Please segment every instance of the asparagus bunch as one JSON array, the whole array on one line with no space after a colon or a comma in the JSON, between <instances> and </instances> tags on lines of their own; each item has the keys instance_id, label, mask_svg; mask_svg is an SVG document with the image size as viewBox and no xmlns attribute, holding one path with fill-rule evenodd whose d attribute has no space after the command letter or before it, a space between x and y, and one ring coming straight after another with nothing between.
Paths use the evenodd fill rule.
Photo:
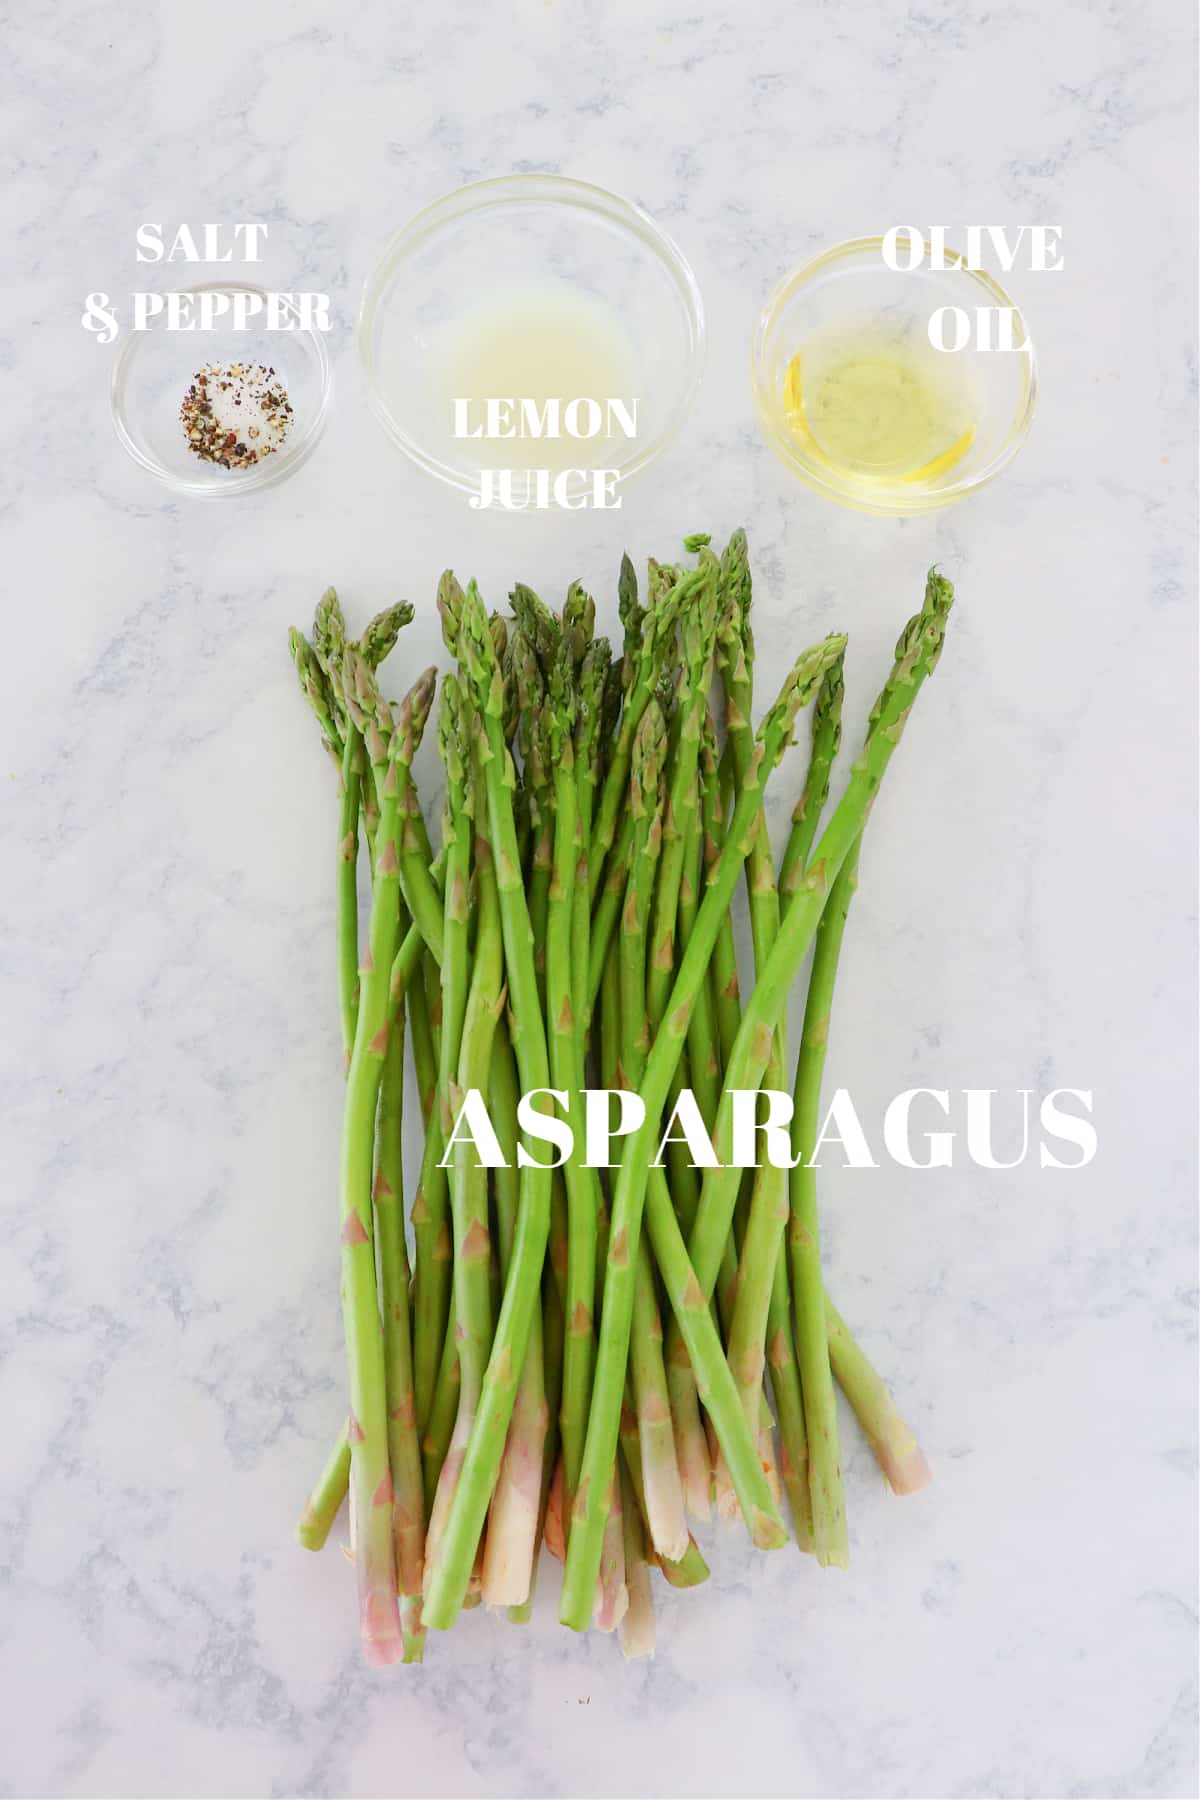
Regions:
<instances>
[{"instance_id":1,"label":"asparagus bunch","mask_svg":"<svg viewBox=\"0 0 1200 1800\"><path fill-rule=\"evenodd\" d=\"M849 1560L834 1387L840 1383L895 1492L913 1492L929 1478L919 1447L823 1286L814 1154L835 981L867 817L919 690L937 663L953 592L936 571L902 636L841 798L820 831L842 733L844 637L835 633L799 654L755 730L750 565L740 531L718 557L701 536L684 546L694 562L650 563L644 601L627 557L619 576L620 655L597 633L594 601L574 583L557 611L519 583L503 617L447 571L437 593L450 669L423 673L397 707L382 694L380 669L412 611L393 606L351 642L332 589L319 602L311 638L290 634L298 680L338 774L336 957L346 1069L340 1216L348 1414L296 1530L305 1548L322 1546L348 1493L364 1655L374 1663L421 1657L428 1627L443 1630L479 1599L527 1619L541 1542L564 1560L559 1616L568 1627L620 1629L626 1656L653 1651L653 1569L678 1588L707 1578L687 1517L738 1519L764 1550L794 1541L825 1565ZM794 1086L791 1169L731 1167L734 1090ZM809 705L813 747L779 868L765 825L764 796ZM584 1141L585 1094L596 1087L639 1098L644 1114L605 1170L591 1165ZM436 850L417 791L415 759L435 704L444 796ZM406 1222L401 1138L407 1043L426 1140ZM692 1102L718 1162L697 1170L679 1132L657 1160L667 1119ZM573 1128L561 1160L518 1128L520 1095ZM811 948L807 1007L791 1084L785 1007ZM744 884L755 966L743 1000L731 910ZM467 1116L486 1100L503 1167L483 1167ZM359 875L370 884L367 932L360 943Z\"/></svg>"}]
</instances>

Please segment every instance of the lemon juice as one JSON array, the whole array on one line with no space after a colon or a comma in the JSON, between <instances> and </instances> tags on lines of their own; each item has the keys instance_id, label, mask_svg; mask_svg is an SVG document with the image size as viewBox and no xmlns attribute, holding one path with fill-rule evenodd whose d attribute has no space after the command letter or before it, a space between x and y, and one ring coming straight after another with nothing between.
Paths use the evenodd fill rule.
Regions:
<instances>
[{"instance_id":1,"label":"lemon juice","mask_svg":"<svg viewBox=\"0 0 1200 1800\"><path fill-rule=\"evenodd\" d=\"M472 451L477 433L472 423L471 444L463 443L462 421L486 419L489 401L508 401L503 436L489 430L478 446L481 462L502 469L596 467L628 456L628 422L636 422L637 389L633 348L613 310L568 284L544 284L528 289L507 289L465 310L445 326L432 347L431 378L436 406L449 434L457 431L456 452ZM578 435L572 425L581 412L571 401L596 400L603 422L594 434ZM625 424L609 405L610 401L623 401ZM617 457L613 453L617 438L624 446Z\"/></svg>"}]
</instances>

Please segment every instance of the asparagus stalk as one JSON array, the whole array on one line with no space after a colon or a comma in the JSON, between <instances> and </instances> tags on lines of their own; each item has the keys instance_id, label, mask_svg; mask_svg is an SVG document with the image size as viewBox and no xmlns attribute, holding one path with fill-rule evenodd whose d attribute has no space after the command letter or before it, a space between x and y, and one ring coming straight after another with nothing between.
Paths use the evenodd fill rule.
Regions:
<instances>
[{"instance_id":1,"label":"asparagus stalk","mask_svg":"<svg viewBox=\"0 0 1200 1800\"><path fill-rule=\"evenodd\" d=\"M610 1634L622 1623L628 1608L628 1589L626 1584L624 1551L625 1543L621 1491L615 1464L609 1482L598 1585L593 1617L598 1630Z\"/></svg>"},{"instance_id":2,"label":"asparagus stalk","mask_svg":"<svg viewBox=\"0 0 1200 1800\"><path fill-rule=\"evenodd\" d=\"M622 1521L624 1536L624 1557L628 1607L620 1627L620 1638L623 1657L630 1660L653 1655L656 1641L653 1599L641 1516L636 1506L628 1473L622 1465L620 1472Z\"/></svg>"},{"instance_id":3,"label":"asparagus stalk","mask_svg":"<svg viewBox=\"0 0 1200 1800\"><path fill-rule=\"evenodd\" d=\"M855 1341L830 1298L824 1297L830 1358L836 1375L894 1493L905 1496L922 1490L932 1479L930 1467L910 1427L899 1414L886 1386Z\"/></svg>"},{"instance_id":4,"label":"asparagus stalk","mask_svg":"<svg viewBox=\"0 0 1200 1800\"><path fill-rule=\"evenodd\" d=\"M632 849L634 825L627 808L623 815L617 839L607 859L605 879L597 899L590 923L587 1018L591 1019L600 989L606 960L613 943L625 892Z\"/></svg>"},{"instance_id":5,"label":"asparagus stalk","mask_svg":"<svg viewBox=\"0 0 1200 1800\"><path fill-rule=\"evenodd\" d=\"M442 1010L436 1122L427 1133L419 1186L411 1211L416 1253L414 1376L417 1418L423 1428L429 1419L438 1362L444 1340L452 1275L448 1180L441 1157L453 1125L454 1096L470 972L468 895L472 838L466 807L466 768L462 739L462 701L457 681L450 674L443 679L439 745L448 778L443 826L445 876L442 909Z\"/></svg>"},{"instance_id":6,"label":"asparagus stalk","mask_svg":"<svg viewBox=\"0 0 1200 1800\"><path fill-rule=\"evenodd\" d=\"M534 934L535 967L543 1006L545 1001L546 947L555 835L553 769L546 702L546 681L535 637L553 633L554 625L536 595L522 584L516 584L511 599L518 619L524 613L533 635L518 627L511 639L511 676L517 686L519 723L518 734L525 780L519 790L514 785L514 809L518 794L523 796L529 819L529 868L527 902Z\"/></svg>"},{"instance_id":7,"label":"asparagus stalk","mask_svg":"<svg viewBox=\"0 0 1200 1800\"><path fill-rule=\"evenodd\" d=\"M528 1604L549 1472L544 1467L549 1420L546 1395L542 1312L535 1308L507 1439L489 1514L482 1569L482 1596L487 1604L518 1609ZM506 1025L502 1022L495 1037L490 1072L491 1111L508 1166L494 1171L502 1278L507 1281L516 1229L519 1201L516 1118L520 1087L516 1063Z\"/></svg>"},{"instance_id":8,"label":"asparagus stalk","mask_svg":"<svg viewBox=\"0 0 1200 1800\"><path fill-rule=\"evenodd\" d=\"M833 637L815 649L802 654L760 730L755 757L737 801L731 831L697 917L695 929L683 955L661 1028L650 1053L640 1092L647 1113L641 1129L632 1135L616 1183L601 1329L582 1474L569 1541L560 1618L575 1629L585 1628L599 1566L608 1480L614 1456L631 1323L634 1267L642 1210L659 1117L684 1040L697 987L705 978L722 916L728 909L760 811L766 774L773 767L789 738L798 709L809 700L829 661L844 649L844 638ZM762 1504L746 1515L764 1545L773 1544L783 1527L764 1479L759 1484ZM687 1311L689 1328L694 1327L694 1286L685 1282L672 1291L672 1303ZM689 1343L698 1378L705 1378ZM704 1301L703 1322L712 1328Z\"/></svg>"},{"instance_id":9,"label":"asparagus stalk","mask_svg":"<svg viewBox=\"0 0 1200 1800\"><path fill-rule=\"evenodd\" d=\"M714 1042L719 1044L721 1064L728 1060L740 1023L741 1011L736 950L731 916L727 912L721 923L712 957L712 1003L716 1027ZM706 713L701 723L701 796L705 876L706 882L710 879L719 859L725 834L723 805L720 792L719 763L715 731L710 714Z\"/></svg>"},{"instance_id":10,"label":"asparagus stalk","mask_svg":"<svg viewBox=\"0 0 1200 1800\"><path fill-rule=\"evenodd\" d=\"M651 1031L658 1030L674 978L677 923L686 852L698 803L697 773L702 719L706 714L714 651L718 593L716 560L705 550L681 625L684 659L678 698L678 725L662 834L663 842L651 926L646 1001Z\"/></svg>"},{"instance_id":11,"label":"asparagus stalk","mask_svg":"<svg viewBox=\"0 0 1200 1800\"><path fill-rule=\"evenodd\" d=\"M646 1503L638 1423L632 1401L627 1397L622 1406L619 1431L621 1461L627 1473L642 1521L645 1537L649 1532L648 1512ZM710 1571L693 1538L689 1535L687 1549L677 1562L660 1556L647 1541L646 1554L662 1572L669 1585L680 1588L698 1586L709 1578Z\"/></svg>"},{"instance_id":12,"label":"asparagus stalk","mask_svg":"<svg viewBox=\"0 0 1200 1800\"><path fill-rule=\"evenodd\" d=\"M677 704L674 752L664 832L664 849L655 896L647 995L649 1037L659 1030L675 967L676 937L686 943L698 912L698 867L702 831L699 807L698 772L703 727L707 719L707 693L711 680L719 595L716 558L703 549L700 560L704 579L689 605L682 627L684 658ZM688 1510L697 1518L708 1517L711 1470L695 1384L676 1326L671 1338L667 1364L673 1422L683 1467ZM683 1086L690 1084L707 1119L715 1117L717 1089L710 983L707 979L699 984L688 1032L689 1068L686 1075L681 1062L668 1093L673 1106ZM684 1145L672 1144L669 1149L673 1200L686 1229L690 1228L699 1196L699 1184ZM652 1531L656 1548L664 1548Z\"/></svg>"},{"instance_id":13,"label":"asparagus stalk","mask_svg":"<svg viewBox=\"0 0 1200 1800\"><path fill-rule=\"evenodd\" d=\"M467 833L468 821L474 817L477 927L469 990L461 1031L457 1077L451 1091L453 1113L470 1090L486 1091L496 1030L503 999L503 953L495 875L486 822L481 725L463 719L457 681L448 675L443 686L444 702L449 699L450 727L459 740L446 759L450 784L449 805L455 832ZM487 1170L479 1165L473 1144L456 1145L452 1181L455 1317L460 1378L458 1411L453 1435L441 1472L430 1530L429 1556L435 1557L476 1414L492 1332ZM468 757L464 736L469 728L476 741ZM466 772L469 760L475 800L469 798ZM451 943L448 917L447 946ZM449 1125L442 1134L449 1141Z\"/></svg>"},{"instance_id":14,"label":"asparagus stalk","mask_svg":"<svg viewBox=\"0 0 1200 1800\"><path fill-rule=\"evenodd\" d=\"M815 1553L819 1561L845 1566L849 1559L841 1474L837 1411L828 1349L820 1252L815 1170L810 1164L819 1129L819 1103L835 977L848 908L856 885L860 838L854 841L836 878L818 925L795 1079L792 1150L797 1159L788 1177L790 1200L789 1246L795 1304L796 1341L806 1408Z\"/></svg>"},{"instance_id":15,"label":"asparagus stalk","mask_svg":"<svg viewBox=\"0 0 1200 1800\"><path fill-rule=\"evenodd\" d=\"M289 631L289 648L302 691L322 732L322 741L335 766L340 769L344 752L344 720L336 694L312 646L300 631L292 627Z\"/></svg>"},{"instance_id":16,"label":"asparagus stalk","mask_svg":"<svg viewBox=\"0 0 1200 1800\"><path fill-rule=\"evenodd\" d=\"M583 648L577 627L566 618L547 686L550 749L554 792L554 848L546 943L546 999L549 1059L553 1086L566 1094L573 1123L579 1123L581 1075L575 1017L573 939L576 929L574 890L579 854L578 790L574 757L577 675ZM564 1164L568 1224L565 1314L566 1318L561 1419L564 1471L565 1518L569 1521L582 1452L590 1389L594 1342L593 1322L599 1189L596 1171L584 1168L582 1154L573 1150Z\"/></svg>"},{"instance_id":17,"label":"asparagus stalk","mask_svg":"<svg viewBox=\"0 0 1200 1800\"><path fill-rule=\"evenodd\" d=\"M646 950L647 922L662 834L660 769L666 730L657 703L650 702L635 740L629 805L638 822L620 936L621 1069L625 1083L636 1092L642 1078L649 1041L646 995ZM636 1404L647 1516L655 1550L675 1562L686 1550L688 1537L663 1356L663 1337L649 1249L644 1237L638 1245L631 1333L630 1367Z\"/></svg>"},{"instance_id":18,"label":"asparagus stalk","mask_svg":"<svg viewBox=\"0 0 1200 1800\"><path fill-rule=\"evenodd\" d=\"M500 1462L534 1313L540 1301L540 1282L549 1229L550 1170L535 1163L522 1171L522 1197L505 1292L478 1409L439 1555L426 1577L425 1624L441 1629L449 1628L462 1603ZM491 838L496 867L510 1006L510 1026L523 1090L545 1089L549 1084L548 1054L533 957L533 937L521 874L512 799L514 773L503 730L505 702L503 680L481 599L471 583L457 616L442 614L452 652L459 645L465 674L484 724L486 739L485 775Z\"/></svg>"},{"instance_id":19,"label":"asparagus stalk","mask_svg":"<svg viewBox=\"0 0 1200 1800\"><path fill-rule=\"evenodd\" d=\"M762 1454L773 1461L774 1449L768 1413L764 1425L762 1392L767 1324L783 1232L788 1217L787 1174L767 1163L757 1169L749 1185L750 1201L737 1269L735 1295L728 1336L728 1353L749 1425L759 1425ZM745 533L734 532L722 562L723 611L718 632L720 669L725 693L729 749L735 781L742 781L754 748L751 721L754 646L750 622L752 592ZM760 816L746 867L752 941L756 972L763 966L779 929L779 900L765 816ZM782 1021L776 1032L766 1076L768 1087L780 1088L787 1059ZM719 1462L716 1473L718 1510L727 1517L733 1510L726 1471ZM827 671L816 693L818 700L830 679ZM722 1256L727 1265L730 1241L727 1236Z\"/></svg>"},{"instance_id":20,"label":"asparagus stalk","mask_svg":"<svg viewBox=\"0 0 1200 1800\"><path fill-rule=\"evenodd\" d=\"M544 1434L537 1522L527 1599L508 1608L509 1621L515 1624L527 1624L532 1616L532 1601L537 1579L537 1555L542 1542L548 1546L548 1512L552 1479L559 1464L559 1440L557 1423L562 1383L562 1361L565 1327L559 1290L548 1269L543 1278L543 1315L540 1320L535 1312L526 1359L527 1368L536 1338L540 1332L544 1402L542 1407L541 1428ZM519 1390L514 1416L522 1403ZM522 1369L522 1383L524 1387L526 1369Z\"/></svg>"},{"instance_id":21,"label":"asparagus stalk","mask_svg":"<svg viewBox=\"0 0 1200 1800\"><path fill-rule=\"evenodd\" d=\"M634 642L637 662L629 677L619 733L607 768L589 853L589 882L594 905L601 883L607 856L612 846L630 772L634 737L646 707L658 684L664 652L673 638L677 620L699 585L700 577L694 570L683 574L664 565L651 564L648 603L644 614L636 615L636 582L631 600L632 567L626 557L622 569L622 615L628 628L635 620Z\"/></svg>"},{"instance_id":22,"label":"asparagus stalk","mask_svg":"<svg viewBox=\"0 0 1200 1800\"><path fill-rule=\"evenodd\" d=\"M780 870L779 883L781 917L785 916L797 891L801 886L815 835L829 795L832 767L841 744L841 723L844 694L843 665L839 663L832 666L824 678L813 705L811 754L805 781L793 813L792 825Z\"/></svg>"},{"instance_id":23,"label":"asparagus stalk","mask_svg":"<svg viewBox=\"0 0 1200 1800\"><path fill-rule=\"evenodd\" d=\"M813 1511L810 1481L807 1429L798 1363L795 1352L795 1336L790 1289L785 1258L777 1255L772 1284L767 1323L767 1358L780 1435L780 1473L789 1504L795 1537L800 1551L810 1554L814 1551Z\"/></svg>"},{"instance_id":24,"label":"asparagus stalk","mask_svg":"<svg viewBox=\"0 0 1200 1800\"><path fill-rule=\"evenodd\" d=\"M372 1198L372 1145L374 1117L387 1041L388 988L398 922L396 838L404 752L410 755L421 735L433 694L434 671L427 671L403 703L395 728L364 661L347 651L343 694L366 743L381 795L368 949L360 975L360 998L346 1090L342 1137L341 1180L342 1291L350 1390L351 1491L364 1654L370 1663L393 1662L403 1656L392 1535L392 1479L389 1465L385 1361L376 1282Z\"/></svg>"},{"instance_id":25,"label":"asparagus stalk","mask_svg":"<svg viewBox=\"0 0 1200 1800\"><path fill-rule=\"evenodd\" d=\"M576 1056L579 1086L584 1086L589 1012L589 972L591 921L590 848L601 757L600 730L611 652L607 638L590 640L580 664L577 690L575 760L577 787L577 831L578 856L573 889L572 964L572 1002L576 1028Z\"/></svg>"},{"instance_id":26,"label":"asparagus stalk","mask_svg":"<svg viewBox=\"0 0 1200 1800\"><path fill-rule=\"evenodd\" d=\"M950 584L931 570L922 610L910 620L898 642L894 667L872 711L865 744L851 771L848 786L819 842L745 1010L725 1076L726 1090L713 1136L720 1156L728 1163L732 1129L732 1091L758 1087L770 1058L775 1029L792 983L813 938L830 889L858 837L921 685L936 666L954 593ZM820 1277L819 1258L805 1233L807 1221L793 1216L793 1230L789 1233L801 1379L804 1391L815 1521L824 1510L829 1561L837 1559L840 1479L828 1462L814 1466L818 1443L837 1445L828 1413L835 1412L824 1333L806 1332L804 1322L821 1294L811 1290ZM689 1249L700 1283L710 1293L732 1218L740 1171L724 1167L705 1172L700 1213Z\"/></svg>"},{"instance_id":27,"label":"asparagus stalk","mask_svg":"<svg viewBox=\"0 0 1200 1800\"><path fill-rule=\"evenodd\" d=\"M461 1372L458 1353L454 1296L452 1290L448 1317L438 1360L431 1408L421 1441L426 1514L431 1516L441 1474L457 1418Z\"/></svg>"},{"instance_id":28,"label":"asparagus stalk","mask_svg":"<svg viewBox=\"0 0 1200 1800\"><path fill-rule=\"evenodd\" d=\"M322 1549L348 1489L351 1457L347 1429L344 1425L309 1496L295 1530L297 1540L303 1548L313 1551Z\"/></svg>"},{"instance_id":29,"label":"asparagus stalk","mask_svg":"<svg viewBox=\"0 0 1200 1800\"><path fill-rule=\"evenodd\" d=\"M425 1520L421 1457L415 1418L409 1300L409 1267L404 1230L403 1154L402 1140L405 1030L404 973L399 955L392 964L388 1014L388 1037L379 1096L377 1152L373 1196L378 1246L388 1414L388 1447L393 1489L393 1528L400 1595L414 1600L420 1597L422 1584Z\"/></svg>"}]
</instances>

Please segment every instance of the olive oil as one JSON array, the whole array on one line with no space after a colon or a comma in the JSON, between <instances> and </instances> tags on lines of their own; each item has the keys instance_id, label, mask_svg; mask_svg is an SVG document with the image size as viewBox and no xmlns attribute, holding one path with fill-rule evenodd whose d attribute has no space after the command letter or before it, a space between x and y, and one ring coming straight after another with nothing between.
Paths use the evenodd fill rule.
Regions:
<instances>
[{"instance_id":1,"label":"olive oil","mask_svg":"<svg viewBox=\"0 0 1200 1800\"><path fill-rule=\"evenodd\" d=\"M784 383L784 407L789 426L805 453L860 485L908 483L920 486L942 483L968 454L975 435L975 407L965 366L960 359L875 325L814 340L788 362Z\"/></svg>"}]
</instances>

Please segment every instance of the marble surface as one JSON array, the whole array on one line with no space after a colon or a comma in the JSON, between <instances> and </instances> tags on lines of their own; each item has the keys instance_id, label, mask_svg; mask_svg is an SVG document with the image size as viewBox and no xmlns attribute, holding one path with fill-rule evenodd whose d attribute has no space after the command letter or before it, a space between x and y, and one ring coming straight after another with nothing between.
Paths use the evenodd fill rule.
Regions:
<instances>
[{"instance_id":1,"label":"marble surface","mask_svg":"<svg viewBox=\"0 0 1200 1800\"><path fill-rule=\"evenodd\" d=\"M6 17L3 383L3 977L0 1334L0 1795L1171 1796L1195 1793L1194 536L1193 53L1187 9L1166 0L995 7L968 0L826 5L519 5L179 7L32 0ZM517 573L551 593L579 572L611 598L619 550L667 553L684 531L743 523L756 556L761 667L837 622L851 631L850 708L856 730L929 561L941 560L961 594L948 648L872 825L831 1061L870 1126L897 1087L1093 1088L1101 1153L1086 1171L829 1173L825 1193L830 1283L923 1436L937 1479L920 1499L893 1501L846 1421L853 1569L826 1577L791 1552L758 1558L728 1534L703 1592L660 1595L658 1659L625 1667L612 1641L559 1631L548 1578L526 1631L474 1614L415 1671L367 1672L358 1662L351 1574L336 1549L306 1557L290 1540L297 1505L343 1407L332 1205L340 1080L331 949L333 782L296 693L283 637L332 580L355 621L402 593L421 607L403 646L412 666L434 653L433 582L448 557L496 597ZM429 198L470 178L557 169L631 193L671 229L693 261L709 307L711 366L688 437L628 492L622 513L529 521L474 515L401 461L367 415L349 329L361 282L386 233ZM903 221L1061 222L1066 271L1012 277L1039 344L1044 392L1031 442L1006 479L961 509L906 524L844 515L796 486L757 439L745 367L756 308L782 271L826 243ZM320 454L278 491L216 509L174 499L122 456L107 418L112 355L78 328L85 293L141 286L132 237L142 219L269 221L271 279L333 294L337 406Z\"/></svg>"}]
</instances>

